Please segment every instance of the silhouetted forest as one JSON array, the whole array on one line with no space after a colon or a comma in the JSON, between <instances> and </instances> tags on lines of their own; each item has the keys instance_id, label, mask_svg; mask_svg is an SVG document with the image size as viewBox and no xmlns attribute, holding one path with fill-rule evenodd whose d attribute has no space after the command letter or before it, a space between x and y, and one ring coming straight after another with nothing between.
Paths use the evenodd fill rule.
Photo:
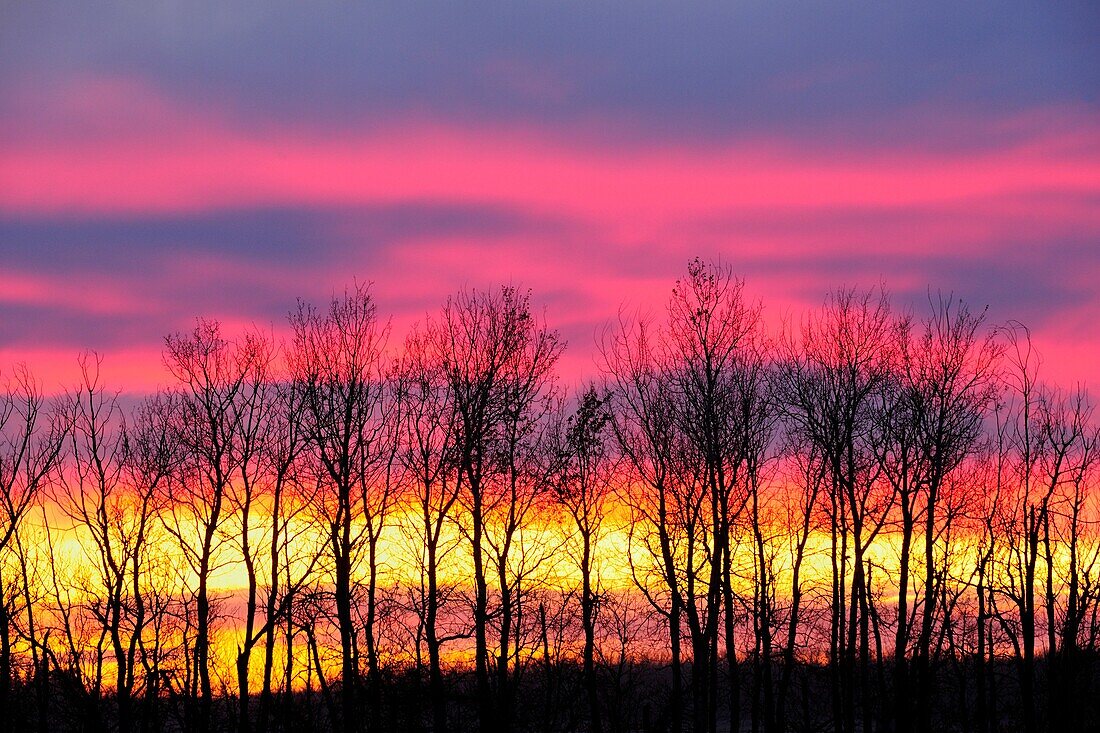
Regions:
<instances>
[{"instance_id":1,"label":"silhouetted forest","mask_svg":"<svg viewBox=\"0 0 1100 733\"><path fill-rule=\"evenodd\" d=\"M0 716L9 731L434 731L538 732L717 731L1069 731L1100 727L1097 640L1100 629L1100 522L1097 425L1085 392L1049 386L1024 325L989 323L984 311L936 294L916 311L896 308L883 291L836 290L819 307L771 330L731 269L695 260L672 288L666 309L649 315L621 313L598 334L594 380L575 387L556 376L565 343L527 294L513 287L461 291L404 333L395 333L367 286L355 284L323 305L296 304L283 340L261 329L229 335L212 319L163 341L168 389L136 397L107 382L97 355L80 357L82 380L57 396L22 369L9 367L0 406Z\"/></svg>"}]
</instances>

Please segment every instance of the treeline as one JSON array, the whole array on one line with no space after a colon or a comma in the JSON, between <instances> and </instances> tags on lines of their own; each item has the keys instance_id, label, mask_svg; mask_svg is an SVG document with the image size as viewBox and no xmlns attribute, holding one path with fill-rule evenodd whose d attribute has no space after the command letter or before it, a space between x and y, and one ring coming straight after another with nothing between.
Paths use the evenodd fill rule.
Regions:
<instances>
[{"instance_id":1,"label":"treeline","mask_svg":"<svg viewBox=\"0 0 1100 733\"><path fill-rule=\"evenodd\" d=\"M165 339L163 355L174 386L140 399L126 398L102 381L96 356L82 357L82 382L59 397L47 397L28 373L16 368L0 403L0 724L12 730L161 731L697 731L1062 731L1100 726L1096 680L1100 595L1097 429L1086 394L1045 386L1025 327L993 324L960 301L932 296L924 313L901 312L879 291L836 290L819 308L772 334L731 269L694 261L658 316L619 317L598 336L597 380L571 391L555 377L564 341L516 288L460 292L399 338L379 313L369 287L354 286L321 307L298 303L285 344L260 330L228 337L213 320Z\"/></svg>"}]
</instances>

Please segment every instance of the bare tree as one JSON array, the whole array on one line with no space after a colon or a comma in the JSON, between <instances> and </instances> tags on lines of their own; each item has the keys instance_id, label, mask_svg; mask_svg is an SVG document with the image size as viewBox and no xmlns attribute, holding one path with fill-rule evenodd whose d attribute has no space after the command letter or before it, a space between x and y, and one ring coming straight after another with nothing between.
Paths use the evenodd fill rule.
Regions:
<instances>
[{"instance_id":1,"label":"bare tree","mask_svg":"<svg viewBox=\"0 0 1100 733\"><path fill-rule=\"evenodd\" d=\"M154 496L177 460L177 451L164 431L166 423L150 420L157 399L139 406L132 427L127 425L116 395L103 386L100 375L101 358L93 354L80 357L81 384L66 395L63 407L69 429L67 460L59 466L52 496L54 505L75 524L81 538L88 543L86 554L95 577L82 595L95 599L91 609L99 629L99 640L108 642L115 672L114 693L120 732L127 733L135 726L134 693L140 682L138 653L148 616L144 596L143 581L155 509ZM92 696L99 699L98 673Z\"/></svg>"},{"instance_id":2,"label":"bare tree","mask_svg":"<svg viewBox=\"0 0 1100 733\"><path fill-rule=\"evenodd\" d=\"M1000 351L991 334L981 334L985 313L972 314L964 303L941 299L933 304L918 341L902 351L904 388L911 403L909 413L914 419L917 430L918 461L922 471L917 480L924 496L924 594L920 632L916 652L919 688L917 711L920 730L927 732L932 729L931 713L934 680L930 666L932 640L937 610L935 586L937 565L936 548L942 531L951 527L951 516L943 516L942 523L937 514L945 486L953 474L976 449L981 438L985 414L996 395L997 368Z\"/></svg>"},{"instance_id":3,"label":"bare tree","mask_svg":"<svg viewBox=\"0 0 1100 733\"><path fill-rule=\"evenodd\" d=\"M779 373L780 385L785 398L788 429L799 433L820 452L829 480L829 514L831 519L833 588L830 650L834 717L837 727L850 733L856 729L855 706L858 677L863 729L870 730L873 712L870 685L870 615L866 552L882 528L893 499L892 493L881 489L874 447L878 440L873 410L876 395L884 386L889 373L891 314L886 294L859 294L849 290L830 295L821 311L803 320L798 345L789 335ZM849 549L852 553L850 599L845 598Z\"/></svg>"},{"instance_id":4,"label":"bare tree","mask_svg":"<svg viewBox=\"0 0 1100 733\"><path fill-rule=\"evenodd\" d=\"M1035 700L1036 620L1038 610L1036 588L1043 534L1056 490L1062 478L1062 462L1066 452L1076 439L1076 435L1062 436L1051 406L1050 396L1038 381L1039 356L1032 346L1028 330L1017 323L1003 329L1009 366L1006 372L1007 400L998 406L999 439L1006 447L998 453L1003 465L997 469L1004 478L995 512L992 535L1000 538L999 579L994 584L993 607L998 623L1011 643L1018 668L1022 728L1027 733L1038 731ZM1011 619L997 600L1006 601L1016 612Z\"/></svg>"},{"instance_id":5,"label":"bare tree","mask_svg":"<svg viewBox=\"0 0 1100 733\"><path fill-rule=\"evenodd\" d=\"M800 625L804 611L806 594L803 566L811 551L808 547L812 533L821 530L818 505L826 480L826 469L819 451L812 442L798 442L804 438L796 433L789 437L785 452L792 475L784 505L785 518L782 524L790 562L790 582L785 623L785 637L782 649L782 670L776 693L775 725L779 731L787 730L788 707L800 643ZM803 720L803 725L809 725L809 720Z\"/></svg>"},{"instance_id":6,"label":"bare tree","mask_svg":"<svg viewBox=\"0 0 1100 733\"><path fill-rule=\"evenodd\" d=\"M964 303L942 298L931 301L931 312L916 328L909 317L896 322L895 331L897 343L886 389L879 392L879 441L876 446L883 473L894 489L900 510L901 544L898 565L898 602L894 646L894 720L897 731L906 731L914 721L920 730L929 731L932 724L932 673L929 665L940 592L937 588L937 540L947 528L947 517L938 515L944 484L976 449L983 434L983 417L996 396L999 350L991 332L983 334L984 313L972 314ZM913 626L909 605L912 544L919 522L923 522L924 550L923 594L913 602L921 612L913 658L916 666L917 695L910 691L909 650Z\"/></svg>"},{"instance_id":7,"label":"bare tree","mask_svg":"<svg viewBox=\"0 0 1100 733\"><path fill-rule=\"evenodd\" d=\"M25 367L19 366L0 392L0 710L15 709L11 697L14 679L13 654L14 611L12 592L20 586L17 578L5 577L6 559L13 550L21 524L37 499L41 490L61 456L65 431L65 425L56 412L47 414L48 404L38 384ZM15 716L5 719L3 724L18 727L20 721Z\"/></svg>"},{"instance_id":8,"label":"bare tree","mask_svg":"<svg viewBox=\"0 0 1100 733\"><path fill-rule=\"evenodd\" d=\"M397 382L401 400L405 406L399 457L407 473L410 486L406 498L416 518L409 533L421 579L415 604L428 652L429 693L433 730L443 733L449 728L446 693L441 662L443 645L457 636L443 633L440 617L450 606L449 590L440 582L440 568L457 547L457 537L447 531L454 521L453 512L459 497L457 417L454 394L449 388L446 372L426 333L416 328L408 336Z\"/></svg>"},{"instance_id":9,"label":"bare tree","mask_svg":"<svg viewBox=\"0 0 1100 733\"><path fill-rule=\"evenodd\" d=\"M687 277L678 282L669 301L668 348L666 365L675 395L673 406L677 429L684 441L682 454L687 460L684 478L697 494L698 542L688 541L693 550L688 556L685 611L693 649L693 722L695 731L716 730L718 699L718 653L719 623L724 611L726 652L731 688L727 697L731 726L739 726L739 695L734 638L734 602L731 578L731 529L751 495L755 497L760 466L772 431L764 379L764 355L758 333L761 306L747 301L743 284L728 267L708 266L697 259L689 264ZM696 593L696 581L703 587Z\"/></svg>"},{"instance_id":10,"label":"bare tree","mask_svg":"<svg viewBox=\"0 0 1100 733\"><path fill-rule=\"evenodd\" d=\"M144 732L158 728L158 703L162 688L169 610L175 588L165 589L165 573L155 550L163 545L164 538L157 532L161 525L156 520L162 508L158 500L162 495L162 485L168 483L183 459L183 449L172 419L177 409L177 396L170 392L160 392L145 399L134 409L126 430L126 482L134 491L136 502L133 517L129 571L131 623L126 665L130 670L126 684L142 691L141 728Z\"/></svg>"},{"instance_id":11,"label":"bare tree","mask_svg":"<svg viewBox=\"0 0 1100 733\"><path fill-rule=\"evenodd\" d=\"M265 408L261 454L262 499L269 523L266 529L266 586L263 599L264 620L245 643L264 643L263 677L258 715L258 730L268 730L273 712L273 676L275 669L276 634L280 632L280 621L292 628L293 605L301 589L311 580L320 557L320 549L309 538L310 533L297 520L304 516L315 495L308 483L301 480L300 456L305 447L302 429L303 394L291 381L280 380L271 385ZM291 671L293 663L293 632L285 637L286 668ZM283 691L289 704L293 692L291 682L292 674L288 672Z\"/></svg>"},{"instance_id":12,"label":"bare tree","mask_svg":"<svg viewBox=\"0 0 1100 733\"><path fill-rule=\"evenodd\" d=\"M1047 606L1050 728L1067 730L1083 727L1086 717L1078 701L1089 697L1081 679L1086 678L1084 658L1096 652L1096 619L1100 605L1100 543L1098 537L1100 514L1095 488L1100 472L1100 431L1093 422L1093 408L1083 391L1066 398L1059 409L1057 430L1062 444L1069 440L1063 466L1050 468L1063 470L1057 503L1053 506L1044 529L1044 549L1047 571L1045 601Z\"/></svg>"},{"instance_id":13,"label":"bare tree","mask_svg":"<svg viewBox=\"0 0 1100 733\"><path fill-rule=\"evenodd\" d=\"M507 731L510 696L508 685L508 663L513 613L508 565L512 537L529 506L520 468L521 449L534 426L533 413L541 405L563 346L559 336L531 313L529 296L507 286L493 292L464 291L448 299L438 319L427 324L427 338L432 346L432 362L442 364L456 419L458 474L473 558L475 662L480 723L483 731ZM493 615L499 618L501 643L497 650L496 695L491 688L488 634L490 620L488 573L495 569L499 583L500 607ZM490 515L496 512L504 522L495 538L488 537Z\"/></svg>"},{"instance_id":14,"label":"bare tree","mask_svg":"<svg viewBox=\"0 0 1100 733\"><path fill-rule=\"evenodd\" d=\"M256 436L261 423L255 418L260 407L272 356L270 342L257 334L248 334L235 343L223 339L218 322L201 320L190 334L176 334L166 339L165 364L180 384L181 394L173 419L186 457L171 483L164 522L169 533L175 538L195 578L195 623L193 649L194 676L188 691L187 724L192 730L206 732L212 725L213 690L210 659L212 615L209 579L224 560L221 550L227 538L223 529L234 481L255 459Z\"/></svg>"},{"instance_id":15,"label":"bare tree","mask_svg":"<svg viewBox=\"0 0 1100 733\"><path fill-rule=\"evenodd\" d=\"M1056 727L1074 726L1076 705L1066 703L1067 688L1072 691L1077 676L1079 620L1096 609L1096 553L1083 549L1080 539L1094 522L1079 487L1094 470L1097 439L1089 402L1084 392L1068 395L1039 383L1037 375L1039 360L1026 329L1014 323L1005 332L1009 354L1008 398L999 411L999 439L1004 447L999 453L998 473L1005 475L997 504L991 512L990 533L999 536L1002 551L992 558L1000 567L1000 575L990 580L991 603L996 619L1011 644L1018 669L1023 729L1034 732L1042 727L1037 708L1037 643L1042 632L1048 673L1049 724ZM1004 599L1012 613L1000 608L998 601Z\"/></svg>"},{"instance_id":16,"label":"bare tree","mask_svg":"<svg viewBox=\"0 0 1100 733\"><path fill-rule=\"evenodd\" d=\"M553 483L556 498L569 514L580 543L579 555L574 557L581 576L580 606L583 635L582 663L590 729L593 733L602 733L603 727L596 668L596 631L602 591L597 556L601 542L617 465L617 457L611 444L613 437L607 403L609 397L600 395L595 386L589 386L580 396L576 408L559 427L554 442L557 462Z\"/></svg>"},{"instance_id":17,"label":"bare tree","mask_svg":"<svg viewBox=\"0 0 1100 733\"><path fill-rule=\"evenodd\" d=\"M551 471L546 457L550 435L550 419L557 401L551 374L542 370L549 367L549 354L559 347L555 338L537 346L532 358L509 365L504 386L505 402L494 458L499 474L484 486L482 506L486 517L484 539L495 582L497 644L495 652L497 719L502 731L511 730L515 713L518 679L522 671L524 650L544 636L545 624L535 626L538 617L546 614L544 589L553 559L562 546L562 540L549 538L537 532L540 512L555 508L548 490L551 486ZM548 691L553 679L547 678Z\"/></svg>"},{"instance_id":18,"label":"bare tree","mask_svg":"<svg viewBox=\"0 0 1100 733\"><path fill-rule=\"evenodd\" d=\"M354 575L365 551L367 567L365 637L371 722L377 727L380 713L380 670L374 625L378 586L378 545L393 498L390 484L395 432L387 417L388 391L385 349L390 325L380 322L369 285L357 285L320 310L302 302L291 316L294 338L290 361L294 382L304 392L304 436L323 491L316 504L324 524L333 565L335 606L341 645L341 691L340 724L346 732L359 727L360 655L353 606L357 603Z\"/></svg>"},{"instance_id":19,"label":"bare tree","mask_svg":"<svg viewBox=\"0 0 1100 733\"><path fill-rule=\"evenodd\" d=\"M669 400L669 375L658 365L653 325L647 318L632 322L621 318L617 329L606 335L600 349L611 398L614 433L626 463L616 494L630 512L628 551L628 562L636 588L666 623L671 666L671 690L667 707L669 725L674 730L681 730L683 713L683 676L681 643L684 603L680 569L683 540L678 515L683 514L680 504L681 494L675 490L676 470L672 457L679 448Z\"/></svg>"},{"instance_id":20,"label":"bare tree","mask_svg":"<svg viewBox=\"0 0 1100 733\"><path fill-rule=\"evenodd\" d=\"M302 502L313 497L300 489L296 472L303 447L302 425L303 393L270 367L274 360L274 348L268 340L257 344L268 351L254 377L255 382L248 400L242 405L238 444L240 457L229 493L230 506L238 527L236 544L246 575L245 612L235 661L238 703L237 720L240 733L248 733L251 727L250 673L252 652L261 641L265 642L264 665L259 721L261 730L266 728L270 711L274 639L277 624L289 614L289 607L297 590L309 579L318 560L318 553L305 542L301 532L293 533L287 528L293 518L305 510ZM289 541L296 538L294 555L289 554ZM266 578L260 568L266 560Z\"/></svg>"},{"instance_id":21,"label":"bare tree","mask_svg":"<svg viewBox=\"0 0 1100 733\"><path fill-rule=\"evenodd\" d=\"M687 277L677 283L668 305L668 327L651 342L648 323L626 324L604 345L603 356L616 403L616 424L621 446L646 490L636 491L630 503L655 535L642 543L659 566L670 600L667 611L673 637L678 636L681 614L690 635L692 650L693 729L697 731L716 730L718 701L718 639L724 636L730 686L727 698L732 726L739 720L739 694L734 637L734 595L731 582L731 527L745 506L771 434L765 375L765 354L758 334L760 306L749 302L731 269L695 261L689 265ZM678 695L678 639L674 639L674 696Z\"/></svg>"}]
</instances>

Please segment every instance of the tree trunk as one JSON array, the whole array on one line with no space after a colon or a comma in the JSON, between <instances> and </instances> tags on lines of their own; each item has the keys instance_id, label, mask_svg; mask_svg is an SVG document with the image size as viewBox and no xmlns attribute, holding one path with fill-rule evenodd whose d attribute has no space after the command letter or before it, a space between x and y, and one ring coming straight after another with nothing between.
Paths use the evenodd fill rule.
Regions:
<instances>
[{"instance_id":1,"label":"tree trunk","mask_svg":"<svg viewBox=\"0 0 1100 733\"><path fill-rule=\"evenodd\" d=\"M346 733L352 733L357 727L358 721L357 710L358 667L355 651L355 633L351 605L351 596L350 519L348 519L347 508L343 508L345 518L339 530L339 537L333 539L337 543L335 562L335 586L334 591L341 645L342 674L341 679L341 728Z\"/></svg>"},{"instance_id":2,"label":"tree trunk","mask_svg":"<svg viewBox=\"0 0 1100 733\"><path fill-rule=\"evenodd\" d=\"M584 637L583 662L583 673L589 712L589 730L593 733L603 733L595 666L595 607L596 599L593 591L591 575L592 536L587 530L583 534L583 545L581 569L582 573L582 593L581 606Z\"/></svg>"}]
</instances>

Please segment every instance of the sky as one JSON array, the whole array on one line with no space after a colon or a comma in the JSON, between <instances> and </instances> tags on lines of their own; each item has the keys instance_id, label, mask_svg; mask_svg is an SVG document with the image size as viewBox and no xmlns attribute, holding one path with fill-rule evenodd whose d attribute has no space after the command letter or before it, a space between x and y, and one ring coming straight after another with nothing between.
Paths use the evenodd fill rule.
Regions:
<instances>
[{"instance_id":1,"label":"sky","mask_svg":"<svg viewBox=\"0 0 1100 733\"><path fill-rule=\"evenodd\" d=\"M658 312L692 257L723 262L742 275L773 325L817 305L836 286L887 287L900 307L921 307L932 293L951 293L988 312L991 322L1021 321L1031 328L1049 380L1100 385L1100 6L1095 3L871 2L420 2L142 1L45 2L0 2L0 378L22 360L51 388L75 377L78 352L98 350L106 379L138 392L169 381L159 356L165 334L191 328L197 315L219 318L229 331L255 325L281 333L297 298L321 303L355 280L373 282L379 306L399 331L462 287L525 286L571 344L562 371L572 379L594 374L595 334L621 310Z\"/></svg>"}]
</instances>

